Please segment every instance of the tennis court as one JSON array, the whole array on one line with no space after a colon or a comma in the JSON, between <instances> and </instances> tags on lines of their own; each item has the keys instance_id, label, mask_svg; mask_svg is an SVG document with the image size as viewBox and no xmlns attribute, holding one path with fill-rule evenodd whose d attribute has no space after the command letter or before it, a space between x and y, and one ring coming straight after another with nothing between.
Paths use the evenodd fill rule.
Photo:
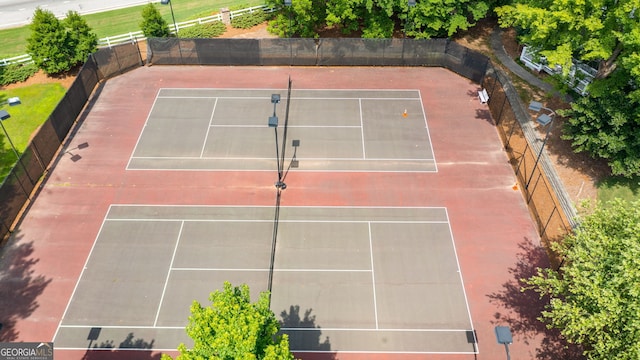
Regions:
<instances>
[{"instance_id":1,"label":"tennis court","mask_svg":"<svg viewBox=\"0 0 640 360\"><path fill-rule=\"evenodd\" d=\"M296 351L319 351L322 344L317 337L318 328L330 345L330 350L368 352L472 353L476 350L467 337L473 330L447 214L445 208L289 207L281 207L280 212L277 248L273 271L272 310L277 314L288 313L293 309L310 310L315 319L313 326L304 322L284 324L283 331L290 334L292 349ZM273 207L219 207L115 205L110 208L55 340L56 348L82 348L91 329L100 328L114 338L125 338L132 329L156 340L154 344L161 349L173 349L177 342L191 342L183 330L191 302L195 299L206 305L210 290L227 280L235 284L246 283L253 289L266 289L269 278L274 211Z\"/></svg>"},{"instance_id":2,"label":"tennis court","mask_svg":"<svg viewBox=\"0 0 640 360\"><path fill-rule=\"evenodd\" d=\"M228 90L204 89L161 89L156 98L143 132L130 161L128 169L166 170L170 169L191 170L272 171L275 167L275 137L272 129L267 126L268 118L274 114L283 122L287 115L292 119L288 126L289 138L300 140L299 148L290 150L290 155L295 151L301 166L298 170L313 171L435 171L436 167L419 91L404 90L293 90L291 99L286 98L287 89L259 90L246 89ZM270 100L273 93L281 96L281 104L274 107ZM280 123L280 138L283 131ZM285 106L290 100L290 107Z\"/></svg>"},{"instance_id":3,"label":"tennis court","mask_svg":"<svg viewBox=\"0 0 640 360\"><path fill-rule=\"evenodd\" d=\"M504 348L495 344L493 331L497 309L488 298L510 279L508 269L516 260L519 240L538 238L522 196L512 189L515 179L485 104L478 103L476 84L442 68L169 67L155 66L137 69L102 84L21 225L15 244L34 244L27 256L33 274L43 274L42 291L27 298L33 312L15 324L16 339L27 341L54 341L56 359L155 358L160 351L173 353L180 342L191 343L184 330L193 299L207 305L209 293L222 287L223 281L248 284L254 297L272 285L272 307L298 358L365 359L493 359L504 356ZM278 178L276 150L285 145L284 169L295 161L286 178L287 190L274 187ZM274 112L273 93L281 96L274 109L280 126L268 127ZM528 354L531 349L513 347L513 356ZM15 282L1 281L0 289L10 289ZM286 79L293 83L289 99ZM286 143L284 124L288 117Z\"/></svg>"}]
</instances>

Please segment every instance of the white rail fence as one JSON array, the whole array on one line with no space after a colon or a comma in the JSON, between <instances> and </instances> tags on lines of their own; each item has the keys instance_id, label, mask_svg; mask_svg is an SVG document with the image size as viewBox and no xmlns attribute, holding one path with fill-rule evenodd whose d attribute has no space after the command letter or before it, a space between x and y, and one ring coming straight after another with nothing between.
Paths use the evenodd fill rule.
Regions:
<instances>
[{"instance_id":1,"label":"white rail fence","mask_svg":"<svg viewBox=\"0 0 640 360\"><path fill-rule=\"evenodd\" d=\"M27 54L14 57L2 59L0 61L0 66L5 66L11 64L18 63L16 64L24 63L28 63L32 62L32 59L30 55Z\"/></svg>"},{"instance_id":2,"label":"white rail fence","mask_svg":"<svg viewBox=\"0 0 640 360\"><path fill-rule=\"evenodd\" d=\"M98 47L110 47L119 44L132 42L147 39L141 31L138 31L102 38L98 40ZM187 21L181 22L175 24L178 30L201 24L224 20L222 14L219 13L214 15ZM229 11L230 19L250 13L261 11L268 13L274 12L276 10L265 5L261 5L233 11ZM12 64L30 63L34 61L29 54L25 54L18 56L4 59L0 59L0 66L4 66ZM175 27L171 23L169 26L171 33L175 33Z\"/></svg>"},{"instance_id":3,"label":"white rail fence","mask_svg":"<svg viewBox=\"0 0 640 360\"><path fill-rule=\"evenodd\" d=\"M597 70L583 63L574 60L565 81L571 88L583 96L588 93L587 88L589 84L593 81L597 73ZM539 72L543 71L548 74L552 75L563 74L563 69L559 65L553 68L548 66L544 58L545 57L539 57L533 49L525 45L520 55L520 59L524 65L534 71Z\"/></svg>"}]
</instances>

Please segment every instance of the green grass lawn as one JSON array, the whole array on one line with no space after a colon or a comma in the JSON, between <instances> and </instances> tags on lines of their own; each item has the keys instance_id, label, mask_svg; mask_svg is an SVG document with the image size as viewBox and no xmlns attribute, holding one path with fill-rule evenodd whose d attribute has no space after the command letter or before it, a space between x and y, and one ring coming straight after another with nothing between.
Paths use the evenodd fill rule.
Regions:
<instances>
[{"instance_id":1,"label":"green grass lawn","mask_svg":"<svg viewBox=\"0 0 640 360\"><path fill-rule=\"evenodd\" d=\"M630 202L636 200L640 200L640 177L631 178L615 177L610 177L597 184L598 190L598 200L604 203L608 202L616 198L620 198Z\"/></svg>"},{"instance_id":2,"label":"green grass lawn","mask_svg":"<svg viewBox=\"0 0 640 360\"><path fill-rule=\"evenodd\" d=\"M22 153L28 145L32 135L49 116L58 103L65 94L66 90L60 83L51 83L49 84L39 84L13 89L9 91L0 91L0 101L4 102L9 97L19 97L21 101L21 105L10 107L4 104L1 108L10 113L11 117L2 123L15 147L19 153ZM16 157L3 131L0 135L0 181L2 181L10 169L17 161Z\"/></svg>"},{"instance_id":3,"label":"green grass lawn","mask_svg":"<svg viewBox=\"0 0 640 360\"><path fill-rule=\"evenodd\" d=\"M143 6L139 6L105 12L85 15L82 16L99 38L124 34L139 31L139 26ZM224 7L234 8L241 7L249 7L264 4L263 0L181 0L172 2L176 22L182 22L212 15ZM30 34L29 25L17 28L0 30L0 44L4 44L0 49L0 59L26 54L26 40ZM173 23L169 6L155 4L169 25Z\"/></svg>"}]
</instances>

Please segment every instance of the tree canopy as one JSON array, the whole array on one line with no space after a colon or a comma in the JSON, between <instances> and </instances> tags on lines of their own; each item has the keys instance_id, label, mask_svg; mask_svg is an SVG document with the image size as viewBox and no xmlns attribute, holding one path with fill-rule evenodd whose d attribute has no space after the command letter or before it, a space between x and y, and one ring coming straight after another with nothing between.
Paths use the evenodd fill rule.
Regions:
<instances>
[{"instance_id":1,"label":"tree canopy","mask_svg":"<svg viewBox=\"0 0 640 360\"><path fill-rule=\"evenodd\" d=\"M417 38L450 37L460 30L466 30L478 20L485 17L494 0L479 1L465 0L445 0L417 1L415 6L409 7L408 0L295 0L290 7L283 6L283 0L267 0L268 5L280 9L274 20L269 23L271 31L282 36L319 37L318 32L324 28L335 28L346 34L359 33L365 38L390 38L399 32L405 32L409 36Z\"/></svg>"},{"instance_id":2,"label":"tree canopy","mask_svg":"<svg viewBox=\"0 0 640 360\"><path fill-rule=\"evenodd\" d=\"M638 21L640 13L635 14L640 5L640 0L515 0L514 4L497 7L495 11L499 18L500 26L515 26L523 29L522 42L540 50L540 54L544 56L551 65L560 65L567 71L571 68L572 58L586 61L598 62L598 78L608 77L620 63L640 76L640 29Z\"/></svg>"},{"instance_id":3,"label":"tree canopy","mask_svg":"<svg viewBox=\"0 0 640 360\"><path fill-rule=\"evenodd\" d=\"M635 90L629 80L629 75L622 70L618 70L606 79L598 80L589 87L590 95L576 99L571 105L571 109L558 112L566 118L564 129L563 138L571 141L574 150L586 152L595 158L606 159L611 169L613 174L629 177L640 174L640 138L638 130L640 126L640 108L636 102L629 99L627 95Z\"/></svg>"},{"instance_id":4,"label":"tree canopy","mask_svg":"<svg viewBox=\"0 0 640 360\"><path fill-rule=\"evenodd\" d=\"M150 3L143 7L141 15L143 20L140 23L140 28L143 33L146 37L169 37L170 33L169 27L167 23L162 16L159 11L153 3Z\"/></svg>"},{"instance_id":5,"label":"tree canopy","mask_svg":"<svg viewBox=\"0 0 640 360\"><path fill-rule=\"evenodd\" d=\"M69 11L63 22L67 30L69 37L69 43L71 48L74 49L74 56L72 60L75 64L80 64L85 62L90 54L96 50L98 39L96 34L92 32L92 30L84 19L75 11Z\"/></svg>"},{"instance_id":6,"label":"tree canopy","mask_svg":"<svg viewBox=\"0 0 640 360\"><path fill-rule=\"evenodd\" d=\"M587 89L588 95L573 102L569 111L560 112L569 119L565 124L564 138L572 141L575 151L587 151L591 156L607 160L614 174L632 177L640 174L640 134L637 130L640 123L640 114L637 109L640 105L640 0L515 0L513 4L497 7L495 11L502 26L514 26L521 30L521 42L531 46L552 65L561 65L565 76L571 69L573 59L594 64L598 68L596 78Z\"/></svg>"},{"instance_id":7,"label":"tree canopy","mask_svg":"<svg viewBox=\"0 0 640 360\"><path fill-rule=\"evenodd\" d=\"M226 281L222 291L216 291L210 294L211 306L204 307L195 300L191 307L191 314L186 331L194 342L193 348L189 349L182 343L178 348L180 354L175 360L206 359L217 360L285 360L294 358L289 349L288 335L277 335L280 326L274 314L269 307L269 292L261 293L257 302L251 303L249 286L245 285L235 287ZM170 358L165 355L164 359Z\"/></svg>"},{"instance_id":8,"label":"tree canopy","mask_svg":"<svg viewBox=\"0 0 640 360\"><path fill-rule=\"evenodd\" d=\"M69 11L66 18L61 21L50 11L39 8L34 12L34 16L30 27L31 33L27 41L27 49L37 67L49 74L58 74L69 70L73 67L86 61L87 56L96 50L97 42L97 37L91 30L83 18L76 11Z\"/></svg>"},{"instance_id":9,"label":"tree canopy","mask_svg":"<svg viewBox=\"0 0 640 360\"><path fill-rule=\"evenodd\" d=\"M640 201L630 203L618 200L604 206L597 207L591 214L584 217L579 227L560 244L555 245L555 250L564 257L564 265L559 272L552 269L538 269L537 274L525 281L543 297L549 296L550 301L541 318L551 328L557 328L569 342L582 345L588 359L607 359L628 360L640 358L640 282Z\"/></svg>"}]
</instances>

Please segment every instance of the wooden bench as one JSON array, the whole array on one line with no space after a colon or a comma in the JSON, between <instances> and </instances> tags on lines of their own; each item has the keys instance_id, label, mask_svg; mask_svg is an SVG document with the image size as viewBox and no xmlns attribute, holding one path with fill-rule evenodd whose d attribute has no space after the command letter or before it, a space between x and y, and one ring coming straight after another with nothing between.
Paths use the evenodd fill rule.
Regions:
<instances>
[{"instance_id":1,"label":"wooden bench","mask_svg":"<svg viewBox=\"0 0 640 360\"><path fill-rule=\"evenodd\" d=\"M478 97L480 101L482 104L486 104L489 100L489 96L485 88L480 91L478 91Z\"/></svg>"}]
</instances>

